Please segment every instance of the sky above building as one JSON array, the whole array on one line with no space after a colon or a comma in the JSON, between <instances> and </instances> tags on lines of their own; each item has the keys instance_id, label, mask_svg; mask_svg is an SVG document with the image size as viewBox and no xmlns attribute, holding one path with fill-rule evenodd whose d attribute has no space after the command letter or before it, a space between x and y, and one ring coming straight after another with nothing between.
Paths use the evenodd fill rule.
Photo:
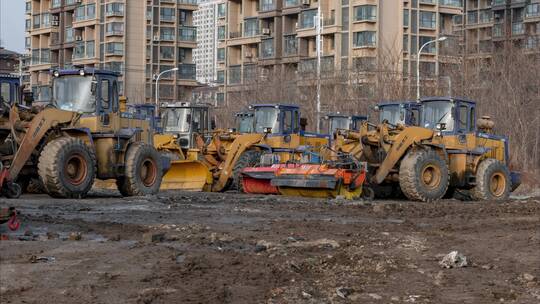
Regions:
<instances>
[{"instance_id":1,"label":"sky above building","mask_svg":"<svg viewBox=\"0 0 540 304\"><path fill-rule=\"evenodd\" d=\"M25 0L0 0L0 45L7 49L21 53L25 52Z\"/></svg>"}]
</instances>

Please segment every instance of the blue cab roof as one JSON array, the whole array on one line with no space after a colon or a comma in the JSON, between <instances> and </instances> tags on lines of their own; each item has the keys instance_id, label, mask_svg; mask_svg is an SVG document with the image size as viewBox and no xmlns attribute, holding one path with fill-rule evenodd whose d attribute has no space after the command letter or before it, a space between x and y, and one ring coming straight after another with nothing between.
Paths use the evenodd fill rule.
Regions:
<instances>
[{"instance_id":1,"label":"blue cab roof","mask_svg":"<svg viewBox=\"0 0 540 304\"><path fill-rule=\"evenodd\" d=\"M419 101L424 102L443 101L458 101L467 103L475 105L477 103L474 101L469 99L458 97L441 96L439 97L429 97L423 98Z\"/></svg>"},{"instance_id":2,"label":"blue cab roof","mask_svg":"<svg viewBox=\"0 0 540 304\"><path fill-rule=\"evenodd\" d=\"M116 77L120 76L120 73L108 70L102 70L91 68L86 68L82 69L77 69L61 70L51 70L51 73L54 73L55 71L59 71L58 72L60 76L73 75L79 75L81 70L83 70L86 74L95 75L99 75L116 76Z\"/></svg>"},{"instance_id":3,"label":"blue cab roof","mask_svg":"<svg viewBox=\"0 0 540 304\"><path fill-rule=\"evenodd\" d=\"M254 104L250 106L253 108L270 107L277 107L281 109L282 108L291 108L298 109L299 107L298 105L290 104L285 104L278 103L274 104Z\"/></svg>"}]
</instances>

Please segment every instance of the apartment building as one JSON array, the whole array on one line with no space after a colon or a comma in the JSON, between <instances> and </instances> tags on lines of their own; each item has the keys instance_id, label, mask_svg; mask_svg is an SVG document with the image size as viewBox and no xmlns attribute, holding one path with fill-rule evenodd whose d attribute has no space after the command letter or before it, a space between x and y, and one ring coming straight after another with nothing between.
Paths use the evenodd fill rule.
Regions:
<instances>
[{"instance_id":1,"label":"apartment building","mask_svg":"<svg viewBox=\"0 0 540 304\"><path fill-rule=\"evenodd\" d=\"M137 1L117 0L32 0L26 2L26 47L30 55L28 66L29 76L28 81L38 101L46 101L50 99L50 70L58 68L65 69L84 67L113 70L121 73L121 89L131 102L140 103L152 100L154 95L154 74L177 67L178 72L166 74L160 80L160 99L181 99L191 95L192 88L196 86L195 69L192 53L196 45L196 29L193 25L193 12L197 9L196 0L141 0Z\"/></svg>"},{"instance_id":2,"label":"apartment building","mask_svg":"<svg viewBox=\"0 0 540 304\"><path fill-rule=\"evenodd\" d=\"M217 9L218 3L222 0L200 0L198 10L194 12L194 24L197 28L197 47L194 51L194 56L197 67L197 80L202 83L211 83L215 82L217 68L216 64L217 35Z\"/></svg>"},{"instance_id":3,"label":"apartment building","mask_svg":"<svg viewBox=\"0 0 540 304\"><path fill-rule=\"evenodd\" d=\"M465 3L466 14L465 27L465 35L467 59L471 61L479 59L489 59L493 53L502 50L510 43L515 46L531 52L540 52L540 0L467 0Z\"/></svg>"},{"instance_id":4,"label":"apartment building","mask_svg":"<svg viewBox=\"0 0 540 304\"><path fill-rule=\"evenodd\" d=\"M398 0L392 1L370 0L230 0L218 7L218 41L217 58L218 64L217 79L222 85L223 99L260 74L283 71L292 71L302 79L313 75L317 67L316 36L316 18L319 6L322 13L322 48L321 69L323 74L328 75L336 71L352 71L367 72L372 71L386 64L397 64L405 77L415 70L417 53L421 45L442 36L451 36L442 45L432 44L425 48L420 57L420 67L423 74L436 75L447 65L455 64L457 59L450 55L457 53L458 39L453 39L457 25L461 25L462 21L463 8L461 0Z\"/></svg>"}]
</instances>

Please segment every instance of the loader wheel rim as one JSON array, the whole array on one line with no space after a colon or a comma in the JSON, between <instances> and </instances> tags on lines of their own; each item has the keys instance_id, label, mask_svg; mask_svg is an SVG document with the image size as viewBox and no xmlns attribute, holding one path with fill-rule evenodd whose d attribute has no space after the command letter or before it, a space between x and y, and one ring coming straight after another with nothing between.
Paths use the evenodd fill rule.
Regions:
<instances>
[{"instance_id":1,"label":"loader wheel rim","mask_svg":"<svg viewBox=\"0 0 540 304\"><path fill-rule=\"evenodd\" d=\"M80 154L72 154L68 159L65 164L64 169L65 174L69 183L73 185L78 185L82 184L86 177L88 173L88 167L85 158Z\"/></svg>"},{"instance_id":2,"label":"loader wheel rim","mask_svg":"<svg viewBox=\"0 0 540 304\"><path fill-rule=\"evenodd\" d=\"M153 186L157 178L157 168L156 164L153 159L147 158L142 162L140 172L139 172L142 183L147 187L149 187Z\"/></svg>"},{"instance_id":3,"label":"loader wheel rim","mask_svg":"<svg viewBox=\"0 0 540 304\"><path fill-rule=\"evenodd\" d=\"M499 197L504 195L506 187L506 180L503 174L499 172L496 172L491 176L490 181L490 191L495 197Z\"/></svg>"},{"instance_id":4,"label":"loader wheel rim","mask_svg":"<svg viewBox=\"0 0 540 304\"><path fill-rule=\"evenodd\" d=\"M429 164L424 167L422 171L421 178L423 184L430 189L434 189L438 187L440 185L442 177L441 174L441 170L437 166Z\"/></svg>"}]
</instances>

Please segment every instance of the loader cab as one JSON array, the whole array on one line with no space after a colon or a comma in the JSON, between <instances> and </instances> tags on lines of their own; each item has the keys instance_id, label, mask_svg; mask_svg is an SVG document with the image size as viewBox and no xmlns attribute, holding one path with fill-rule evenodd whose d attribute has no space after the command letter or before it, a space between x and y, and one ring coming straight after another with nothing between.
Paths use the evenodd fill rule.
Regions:
<instances>
[{"instance_id":1,"label":"loader cab","mask_svg":"<svg viewBox=\"0 0 540 304\"><path fill-rule=\"evenodd\" d=\"M404 101L406 102L388 102L380 103L375 106L375 110L379 112L379 123L386 121L390 124L395 125L400 124L412 126L418 126L421 118L421 104L414 102Z\"/></svg>"},{"instance_id":2,"label":"loader cab","mask_svg":"<svg viewBox=\"0 0 540 304\"><path fill-rule=\"evenodd\" d=\"M119 113L118 73L91 69L81 69L79 70L58 70L53 72L52 87L52 101L53 105L62 110L77 112L85 116L99 116L104 126L110 123L109 113Z\"/></svg>"},{"instance_id":3,"label":"loader cab","mask_svg":"<svg viewBox=\"0 0 540 304\"><path fill-rule=\"evenodd\" d=\"M253 110L254 116L254 129L255 133L263 133L277 135L283 135L300 133L301 129L300 124L300 114L299 107L295 105L273 104L263 104L259 105L254 105L250 106L250 110Z\"/></svg>"},{"instance_id":4,"label":"loader cab","mask_svg":"<svg viewBox=\"0 0 540 304\"><path fill-rule=\"evenodd\" d=\"M131 104L127 106L127 112L132 117L136 119L145 120L149 121L152 129L159 133L159 128L158 121L155 115L155 108L156 108L154 104Z\"/></svg>"},{"instance_id":5,"label":"loader cab","mask_svg":"<svg viewBox=\"0 0 540 304\"><path fill-rule=\"evenodd\" d=\"M203 104L194 104L187 102L179 102L177 103L162 103L160 107L161 129L164 134L173 134L178 140L179 145L184 149L193 148L195 140L195 134L198 134L207 136L209 131L213 129L215 124L215 121L209 117L209 105Z\"/></svg>"},{"instance_id":6,"label":"loader cab","mask_svg":"<svg viewBox=\"0 0 540 304\"><path fill-rule=\"evenodd\" d=\"M331 114L324 117L327 122L327 126L328 134L333 135L339 129L348 130L352 130L357 131L360 129L362 122L367 120L368 116L352 115L353 116L341 114L337 114Z\"/></svg>"},{"instance_id":7,"label":"loader cab","mask_svg":"<svg viewBox=\"0 0 540 304\"><path fill-rule=\"evenodd\" d=\"M22 102L21 90L20 81L19 77L14 75L8 74L0 74L0 103L11 106L14 104L21 104Z\"/></svg>"},{"instance_id":8,"label":"loader cab","mask_svg":"<svg viewBox=\"0 0 540 304\"><path fill-rule=\"evenodd\" d=\"M476 103L472 101L460 99L448 98L427 98L421 100L423 111L421 122L421 126L430 129L436 130L440 132L444 135L462 135L476 132Z\"/></svg>"},{"instance_id":9,"label":"loader cab","mask_svg":"<svg viewBox=\"0 0 540 304\"><path fill-rule=\"evenodd\" d=\"M238 133L243 134L253 133L254 131L254 113L252 112L238 112L240 113L236 113L235 117L236 123L236 129Z\"/></svg>"}]
</instances>

